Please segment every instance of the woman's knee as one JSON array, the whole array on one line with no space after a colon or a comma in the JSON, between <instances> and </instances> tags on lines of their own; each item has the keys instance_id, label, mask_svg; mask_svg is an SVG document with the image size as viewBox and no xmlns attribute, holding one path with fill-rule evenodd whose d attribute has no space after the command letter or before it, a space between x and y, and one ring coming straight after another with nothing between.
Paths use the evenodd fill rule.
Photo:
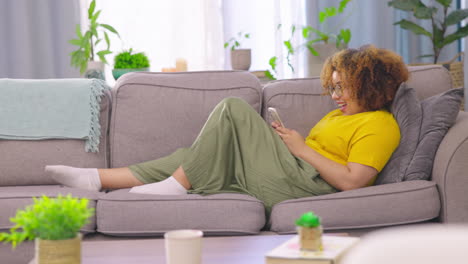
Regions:
<instances>
[{"instance_id":1,"label":"woman's knee","mask_svg":"<svg viewBox=\"0 0 468 264\"><path fill-rule=\"evenodd\" d=\"M236 112L243 111L248 111L253 110L252 106L251 106L244 100L240 98L234 97L229 97L224 99L223 99L221 103L225 106L233 111L238 111Z\"/></svg>"}]
</instances>

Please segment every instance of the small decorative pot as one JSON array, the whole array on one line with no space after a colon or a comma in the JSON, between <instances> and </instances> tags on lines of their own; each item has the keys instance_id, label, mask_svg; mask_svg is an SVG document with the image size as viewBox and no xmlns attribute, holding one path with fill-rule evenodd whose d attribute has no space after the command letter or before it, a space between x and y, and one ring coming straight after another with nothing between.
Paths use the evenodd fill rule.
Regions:
<instances>
[{"instance_id":1,"label":"small decorative pot","mask_svg":"<svg viewBox=\"0 0 468 264\"><path fill-rule=\"evenodd\" d=\"M36 264L59 264L63 263L72 264L81 264L81 245L82 235L78 234L75 238L71 239L61 240L44 240L36 238L35 243L35 256Z\"/></svg>"},{"instance_id":2,"label":"small decorative pot","mask_svg":"<svg viewBox=\"0 0 468 264\"><path fill-rule=\"evenodd\" d=\"M251 49L238 49L234 50L231 50L231 65L233 70L245 70L245 71L249 70L249 69L251 65Z\"/></svg>"},{"instance_id":3,"label":"small decorative pot","mask_svg":"<svg viewBox=\"0 0 468 264\"><path fill-rule=\"evenodd\" d=\"M299 238L301 250L320 251L322 250L322 228L321 226L313 227L304 227L298 226L297 229L299 236Z\"/></svg>"},{"instance_id":4,"label":"small decorative pot","mask_svg":"<svg viewBox=\"0 0 468 264\"><path fill-rule=\"evenodd\" d=\"M89 79L94 78L98 79L105 80L104 67L104 63L100 61L89 61L87 65L87 68L84 74L84 77Z\"/></svg>"},{"instance_id":5,"label":"small decorative pot","mask_svg":"<svg viewBox=\"0 0 468 264\"><path fill-rule=\"evenodd\" d=\"M113 69L112 72L113 76L115 79L116 80L121 76L126 73L132 72L145 71L149 71L149 68L136 68L132 69Z\"/></svg>"}]
</instances>

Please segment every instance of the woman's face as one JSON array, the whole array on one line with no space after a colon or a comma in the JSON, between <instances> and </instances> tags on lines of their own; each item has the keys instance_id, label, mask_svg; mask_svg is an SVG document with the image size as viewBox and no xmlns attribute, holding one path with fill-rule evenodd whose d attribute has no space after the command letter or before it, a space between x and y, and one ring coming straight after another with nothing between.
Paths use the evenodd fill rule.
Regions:
<instances>
[{"instance_id":1,"label":"woman's face","mask_svg":"<svg viewBox=\"0 0 468 264\"><path fill-rule=\"evenodd\" d=\"M363 112L365 112L365 109L359 105L357 99L351 97L349 90L342 86L341 78L338 72L334 71L332 75L332 80L334 87L333 91L331 94L332 99L335 101L344 115L351 115Z\"/></svg>"}]
</instances>

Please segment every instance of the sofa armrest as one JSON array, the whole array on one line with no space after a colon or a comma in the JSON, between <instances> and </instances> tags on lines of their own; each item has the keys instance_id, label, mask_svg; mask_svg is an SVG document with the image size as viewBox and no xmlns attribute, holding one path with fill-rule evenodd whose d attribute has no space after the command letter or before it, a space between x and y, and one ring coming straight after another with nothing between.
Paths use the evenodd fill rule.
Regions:
<instances>
[{"instance_id":1,"label":"sofa armrest","mask_svg":"<svg viewBox=\"0 0 468 264\"><path fill-rule=\"evenodd\" d=\"M468 112L460 112L455 124L448 132L442 141L437 151L433 165L432 180L436 182L439 190L441 201L441 206L440 221L449 223L468 222L468 195L465 194L468 187Z\"/></svg>"}]
</instances>

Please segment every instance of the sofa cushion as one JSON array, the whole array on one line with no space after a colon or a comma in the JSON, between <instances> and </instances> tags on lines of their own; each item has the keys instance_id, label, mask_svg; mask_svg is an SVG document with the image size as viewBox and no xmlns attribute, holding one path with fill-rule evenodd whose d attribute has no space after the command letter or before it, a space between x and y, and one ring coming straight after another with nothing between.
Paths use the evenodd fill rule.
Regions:
<instances>
[{"instance_id":1,"label":"sofa cushion","mask_svg":"<svg viewBox=\"0 0 468 264\"><path fill-rule=\"evenodd\" d=\"M402 84L399 88L395 96L391 109L392 112L399 125L401 137L399 145L376 180L376 184L382 184L399 182L403 181L408 167L412 159L417 148L421 125L422 115L422 111L420 103L416 96L414 89L410 88L405 84Z\"/></svg>"},{"instance_id":2,"label":"sofa cushion","mask_svg":"<svg viewBox=\"0 0 468 264\"><path fill-rule=\"evenodd\" d=\"M181 147L188 147L192 144L214 107L223 99L227 97L240 97L252 106L256 111L260 112L262 95L260 82L254 75L248 72L232 71L215 71L211 72L151 73L147 72L129 73L119 78L113 91L114 97L110 136L111 167L120 167L155 159L169 154Z\"/></svg>"},{"instance_id":3,"label":"sofa cushion","mask_svg":"<svg viewBox=\"0 0 468 264\"><path fill-rule=\"evenodd\" d=\"M265 210L262 202L250 196L241 194L220 194L204 196L192 194L184 195L152 195L128 193L129 189L122 189L108 193L100 198L97 205L97 228L100 233L122 236L147 236L162 235L167 231L175 229L199 229L208 235L226 235L257 234L265 224Z\"/></svg>"},{"instance_id":4,"label":"sofa cushion","mask_svg":"<svg viewBox=\"0 0 468 264\"><path fill-rule=\"evenodd\" d=\"M264 88L263 93L263 97L262 116L269 122L271 122L268 112L268 107L272 107L276 108L280 116L286 127L294 129L298 131L304 137L308 135L311 128L324 116L329 112L337 107L330 96L324 96L322 86L319 78L305 78L301 79L292 79L280 80L268 83Z\"/></svg>"},{"instance_id":5,"label":"sofa cushion","mask_svg":"<svg viewBox=\"0 0 468 264\"><path fill-rule=\"evenodd\" d=\"M429 180L431 175L434 160L436 152L442 140L450 127L454 124L459 112L460 106L463 96L463 88L458 89L452 89L438 95L433 96L422 101L422 120L419 138L419 142L413 158L405 174L404 180Z\"/></svg>"},{"instance_id":6,"label":"sofa cushion","mask_svg":"<svg viewBox=\"0 0 468 264\"><path fill-rule=\"evenodd\" d=\"M296 232L294 221L296 218L305 212L312 211L321 217L323 226L325 230L331 230L365 228L404 224L411 223L415 223L432 219L439 215L440 207L440 202L436 184L435 182L425 181L410 181L369 187L326 195L290 200L279 203L273 207L270 222L271 230L280 233L292 233Z\"/></svg>"},{"instance_id":7,"label":"sofa cushion","mask_svg":"<svg viewBox=\"0 0 468 264\"><path fill-rule=\"evenodd\" d=\"M96 208L96 202L101 194L102 193L74 188L62 187L55 185L38 185L36 186L0 187L0 231L7 231L15 225L8 219L15 216L17 209L23 209L27 206L33 204L33 200L32 197L39 197L43 195L50 197L55 197L59 194L64 196L70 194L76 198L85 198L89 199L89 208ZM80 229L82 233L88 233L95 232L96 228L96 213L90 218L90 222Z\"/></svg>"},{"instance_id":8,"label":"sofa cushion","mask_svg":"<svg viewBox=\"0 0 468 264\"><path fill-rule=\"evenodd\" d=\"M84 141L76 139L57 139L30 141L18 140L1 140L0 155L0 186L39 185L56 184L53 180L44 173L44 169L45 165L54 165L59 164L80 167L108 168L108 154L107 150L108 144L108 138L109 116L111 108L111 100L110 93L108 90L101 99L100 117L101 135L98 153L85 152L84 147Z\"/></svg>"}]
</instances>

